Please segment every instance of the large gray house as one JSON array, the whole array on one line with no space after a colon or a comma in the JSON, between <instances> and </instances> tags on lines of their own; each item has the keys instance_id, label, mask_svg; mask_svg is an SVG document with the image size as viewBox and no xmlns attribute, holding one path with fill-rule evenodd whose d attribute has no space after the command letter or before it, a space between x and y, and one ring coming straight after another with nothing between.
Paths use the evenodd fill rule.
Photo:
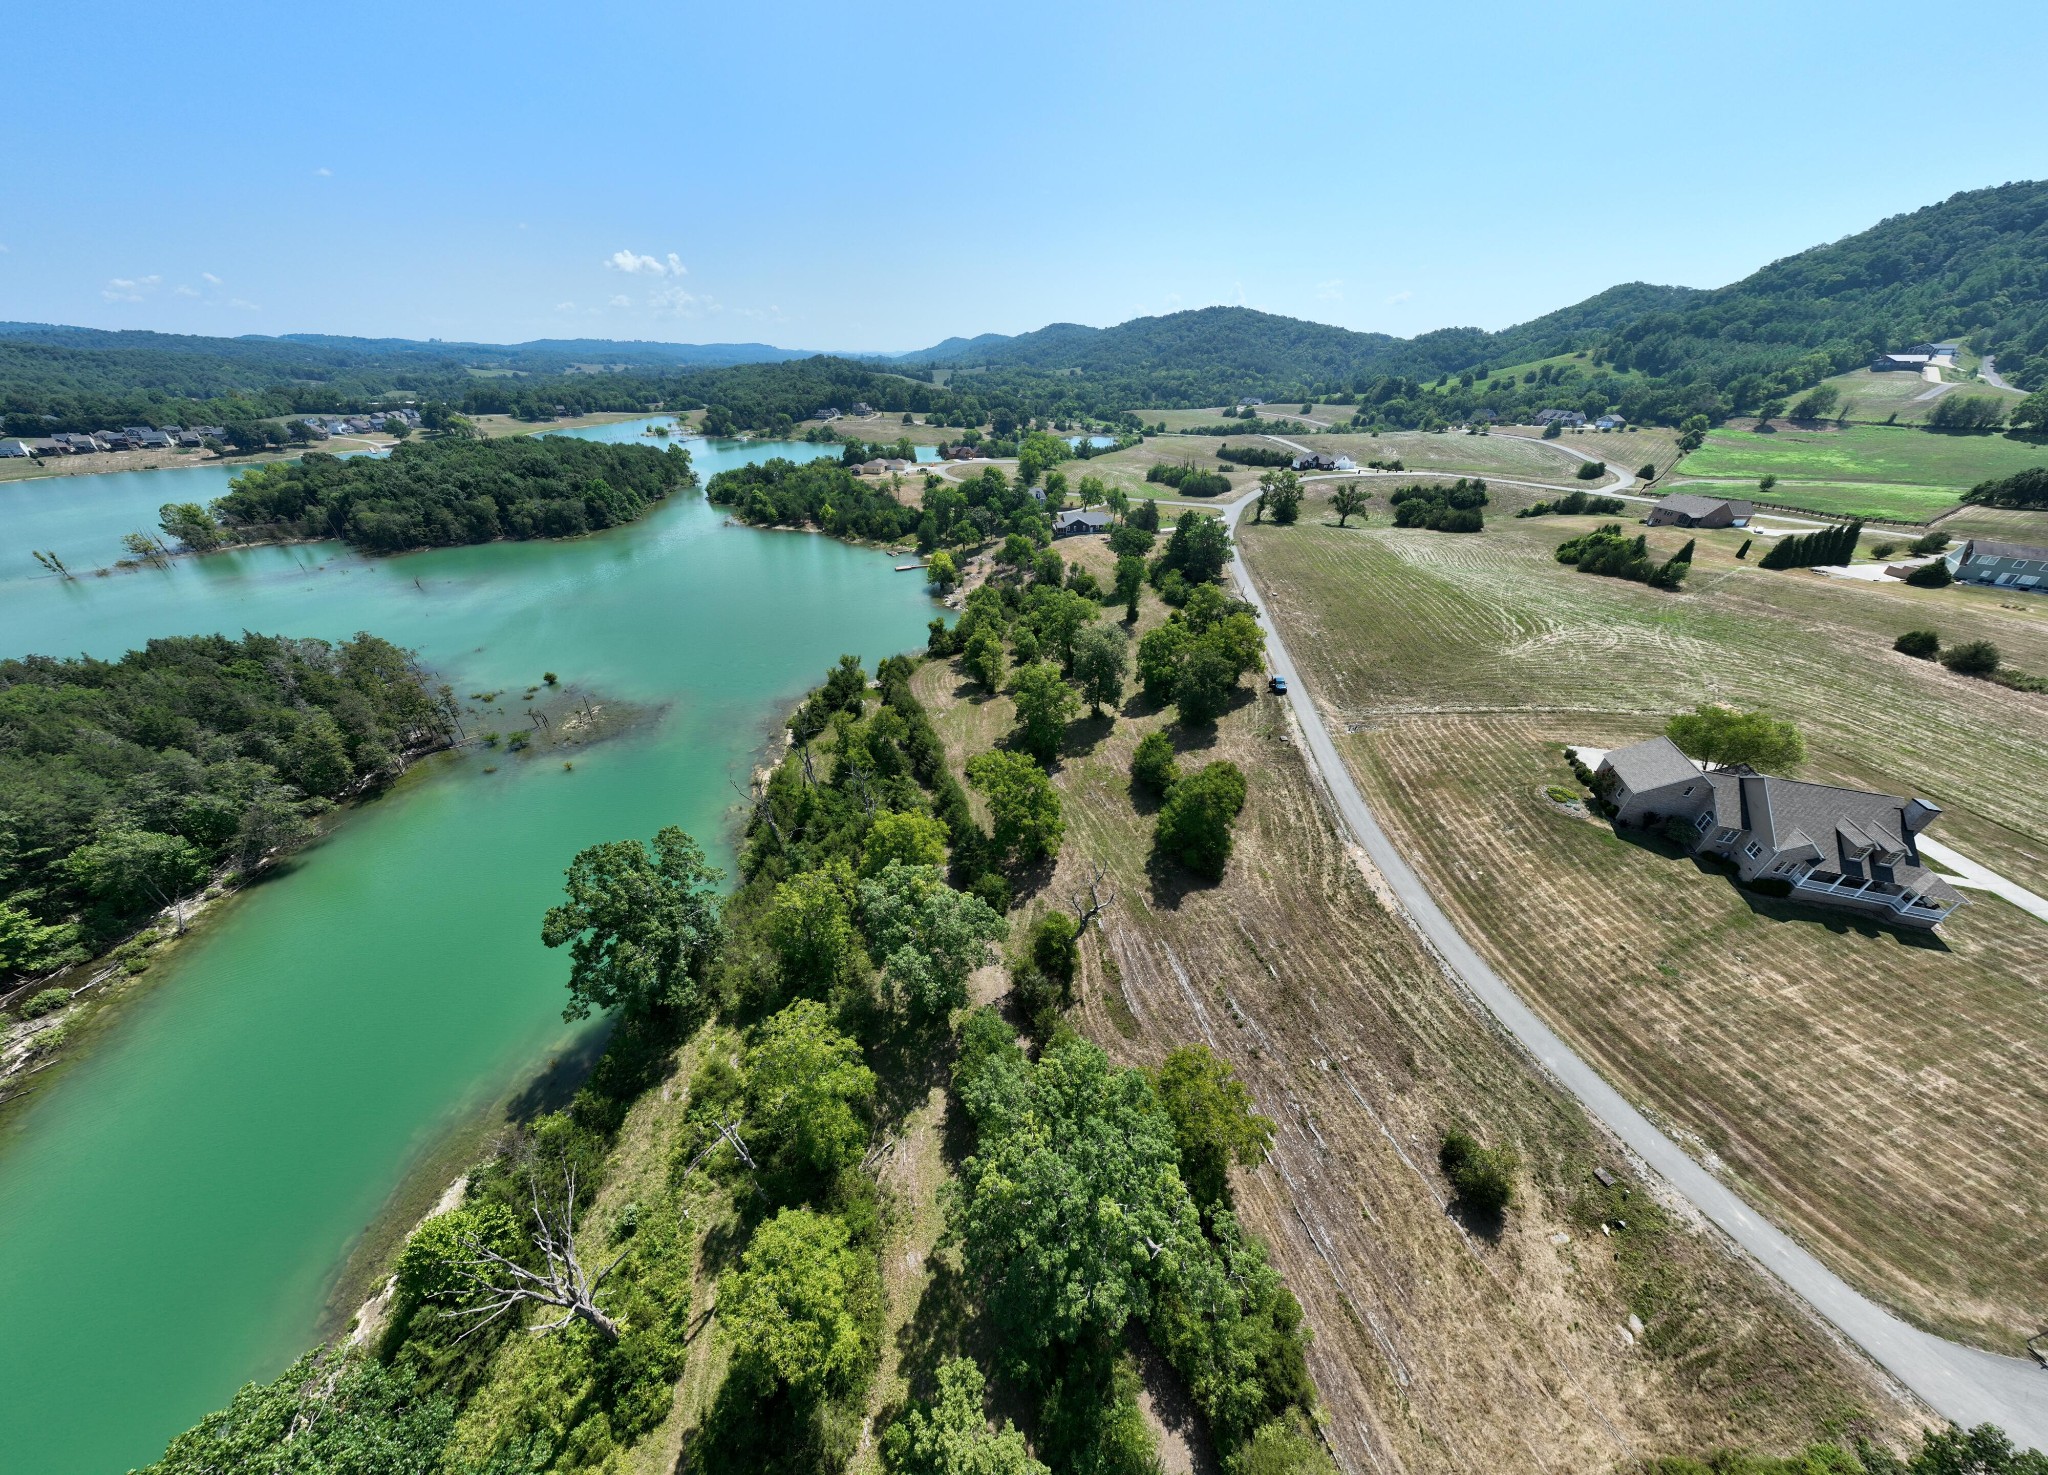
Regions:
<instances>
[{"instance_id":1,"label":"large gray house","mask_svg":"<svg viewBox=\"0 0 2048 1475\"><path fill-rule=\"evenodd\" d=\"M1969 539L1947 552L1946 561L1956 581L2048 593L2048 548L1982 539Z\"/></svg>"},{"instance_id":2,"label":"large gray house","mask_svg":"<svg viewBox=\"0 0 2048 1475\"><path fill-rule=\"evenodd\" d=\"M1594 780L1615 809L1615 824L1660 828L1673 837L1687 833L1689 849L1733 862L1743 882L1782 879L1793 899L1846 909L1906 926L1932 929L1964 900L1957 890L1921 864L1915 839L1942 811L1930 802L1761 775L1745 768L1703 769L1667 738L1659 737L1605 754Z\"/></svg>"}]
</instances>

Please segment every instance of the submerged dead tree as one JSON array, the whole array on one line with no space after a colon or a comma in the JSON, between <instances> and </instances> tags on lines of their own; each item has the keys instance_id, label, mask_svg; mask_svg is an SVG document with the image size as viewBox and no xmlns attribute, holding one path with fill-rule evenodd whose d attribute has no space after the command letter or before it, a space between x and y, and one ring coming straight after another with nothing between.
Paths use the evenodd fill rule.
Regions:
<instances>
[{"instance_id":1,"label":"submerged dead tree","mask_svg":"<svg viewBox=\"0 0 2048 1475\"><path fill-rule=\"evenodd\" d=\"M511 1311L531 1303L559 1309L562 1315L529 1329L537 1335L560 1330L579 1319L592 1327L609 1343L617 1343L622 1332L617 1322L596 1303L595 1294L628 1253L630 1246L593 1277L585 1274L573 1243L576 1184L573 1170L565 1170L563 1199L559 1214L551 1215L542 1203L537 1178L531 1179L534 1248L540 1252L544 1268L537 1272L495 1251L472 1234L463 1241L470 1259L450 1263L448 1268L480 1303L447 1311L450 1318L481 1317L457 1340L462 1340Z\"/></svg>"}]
</instances>

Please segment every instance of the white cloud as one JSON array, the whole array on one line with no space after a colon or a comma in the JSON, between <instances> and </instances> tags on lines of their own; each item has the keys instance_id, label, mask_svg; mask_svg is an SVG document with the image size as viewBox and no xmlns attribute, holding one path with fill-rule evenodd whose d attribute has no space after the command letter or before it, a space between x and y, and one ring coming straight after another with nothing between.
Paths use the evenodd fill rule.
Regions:
<instances>
[{"instance_id":1,"label":"white cloud","mask_svg":"<svg viewBox=\"0 0 2048 1475\"><path fill-rule=\"evenodd\" d=\"M707 297L700 297L679 286L672 286L650 293L647 306L655 312L684 317L694 317L706 312L716 312L720 310L716 301Z\"/></svg>"},{"instance_id":2,"label":"white cloud","mask_svg":"<svg viewBox=\"0 0 2048 1475\"><path fill-rule=\"evenodd\" d=\"M108 301L121 301L138 302L161 285L162 277L155 274L138 278L111 278L102 289L102 297Z\"/></svg>"},{"instance_id":3,"label":"white cloud","mask_svg":"<svg viewBox=\"0 0 2048 1475\"><path fill-rule=\"evenodd\" d=\"M1390 305L1405 302L1413 299L1414 293L1409 290L1402 290L1389 296L1384 300Z\"/></svg>"},{"instance_id":4,"label":"white cloud","mask_svg":"<svg viewBox=\"0 0 2048 1475\"><path fill-rule=\"evenodd\" d=\"M576 305L573 301L564 301L555 305L555 311L566 311L573 310Z\"/></svg>"},{"instance_id":5,"label":"white cloud","mask_svg":"<svg viewBox=\"0 0 2048 1475\"><path fill-rule=\"evenodd\" d=\"M185 284L180 284L174 290L175 294L182 297L195 298L200 295L197 289Z\"/></svg>"},{"instance_id":6,"label":"white cloud","mask_svg":"<svg viewBox=\"0 0 2048 1475\"><path fill-rule=\"evenodd\" d=\"M314 173L316 177L332 177L333 173L332 169L324 166L315 169Z\"/></svg>"},{"instance_id":7,"label":"white cloud","mask_svg":"<svg viewBox=\"0 0 2048 1475\"><path fill-rule=\"evenodd\" d=\"M258 304L239 298L232 298L227 305L239 309L254 311L259 309Z\"/></svg>"},{"instance_id":8,"label":"white cloud","mask_svg":"<svg viewBox=\"0 0 2048 1475\"><path fill-rule=\"evenodd\" d=\"M631 299L627 296L622 294L612 296L610 300L610 305L614 307L626 307L631 305Z\"/></svg>"},{"instance_id":9,"label":"white cloud","mask_svg":"<svg viewBox=\"0 0 2048 1475\"><path fill-rule=\"evenodd\" d=\"M1318 300L1339 301L1343 299L1343 279L1331 279L1317 284L1316 293Z\"/></svg>"},{"instance_id":10,"label":"white cloud","mask_svg":"<svg viewBox=\"0 0 2048 1475\"><path fill-rule=\"evenodd\" d=\"M211 272L203 272L199 275L208 283L215 286L222 285L222 279Z\"/></svg>"},{"instance_id":11,"label":"white cloud","mask_svg":"<svg viewBox=\"0 0 2048 1475\"><path fill-rule=\"evenodd\" d=\"M633 252L629 249L621 249L605 260L608 268L634 274L643 274L659 277L670 276L681 277L688 271L675 252L670 252L663 258Z\"/></svg>"}]
</instances>

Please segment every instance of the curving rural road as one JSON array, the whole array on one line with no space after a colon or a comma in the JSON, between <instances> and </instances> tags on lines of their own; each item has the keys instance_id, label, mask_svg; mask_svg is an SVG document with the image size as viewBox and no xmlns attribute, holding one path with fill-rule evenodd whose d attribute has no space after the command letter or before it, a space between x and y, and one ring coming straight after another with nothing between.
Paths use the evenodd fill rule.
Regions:
<instances>
[{"instance_id":1,"label":"curving rural road","mask_svg":"<svg viewBox=\"0 0 2048 1475\"><path fill-rule=\"evenodd\" d=\"M1230 572L1264 628L1271 669L1288 680L1290 702L1306 739L1309 761L1320 773L1342 823L1368 855L1419 932L1448 968L1542 1067L1659 1176L1842 1334L1940 1415L1968 1428L1987 1421L2003 1427L2018 1443L2048 1452L2048 1372L2029 1362L1959 1345L1912 1327L1856 1291L1689 1156L1564 1043L1467 942L1375 819L1340 755L1239 553L1233 550ZM1233 531L1249 496L1223 509Z\"/></svg>"}]
</instances>

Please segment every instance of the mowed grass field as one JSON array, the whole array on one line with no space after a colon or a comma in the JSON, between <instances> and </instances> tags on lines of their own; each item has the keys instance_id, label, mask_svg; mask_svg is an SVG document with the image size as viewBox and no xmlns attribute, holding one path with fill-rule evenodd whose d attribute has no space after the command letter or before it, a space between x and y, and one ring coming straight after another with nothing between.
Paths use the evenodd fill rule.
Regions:
<instances>
[{"instance_id":1,"label":"mowed grass field","mask_svg":"<svg viewBox=\"0 0 2048 1475\"><path fill-rule=\"evenodd\" d=\"M1867 369L1858 369L1823 381L1841 394L1841 402L1836 412L1839 417L1853 422L1881 422L1893 416L1900 425L1922 425L1942 399L1960 396L1987 396L2012 405L2024 397L2019 391L2000 390L1980 381L1968 380L1952 369L1944 377L1953 385L1931 400L1921 397L1935 387L1917 375L1901 372L1874 373Z\"/></svg>"},{"instance_id":2,"label":"mowed grass field","mask_svg":"<svg viewBox=\"0 0 2048 1475\"><path fill-rule=\"evenodd\" d=\"M1783 479L1767 493L1759 492L1754 482L1726 480L1695 480L1664 483L1662 490L1757 499L1823 516L1918 526L1956 509L1958 493L1954 487L1901 485L1870 482L1812 482Z\"/></svg>"},{"instance_id":3,"label":"mowed grass field","mask_svg":"<svg viewBox=\"0 0 2048 1475\"><path fill-rule=\"evenodd\" d=\"M1998 434L1947 434L1902 426L1854 425L1844 429L1779 429L1769 432L1724 428L1711 432L1703 445L1681 462L1673 479L1696 477L1754 483L1768 473L1781 479L1766 499L1790 506L1808 506L1799 496L1802 486L1816 487L1819 496L1840 502L1840 489L1866 487L1871 510L1881 515L1921 520L1953 505L1963 492L1980 482L2048 463L2048 446ZM1947 500L1936 506L1930 489L1947 489ZM1836 511L1838 507L1815 504L1815 511Z\"/></svg>"},{"instance_id":4,"label":"mowed grass field","mask_svg":"<svg viewBox=\"0 0 2048 1475\"><path fill-rule=\"evenodd\" d=\"M1702 535L1693 578L1679 595L1579 574L1550 557L1556 543L1595 519L1497 519L1476 537L1391 529L1377 512L1364 529L1336 531L1313 502L1297 528L1245 528L1248 558L1372 802L1471 938L1568 1039L1693 1150L1851 1280L1921 1324L2010 1352L2048 1321L2048 1190L2039 1171L2048 1143L2048 926L1980 893L1931 940L1744 894L1676 853L1626 840L1545 796L1547 785L1570 784L1563 744L1617 745L1659 732L1667 716L1705 699L1765 707L1799 722L1812 751L1801 777L1929 796L1947 810L1933 834L2037 889L2048 889L2048 700L1962 679L1888 649L1898 631L1931 624L1949 640L1990 637L2020 666L2048 670L2048 623L1972 591L1922 591L1761 572L1733 560L1728 534Z\"/></svg>"},{"instance_id":5,"label":"mowed grass field","mask_svg":"<svg viewBox=\"0 0 2048 1475\"><path fill-rule=\"evenodd\" d=\"M1590 1177L1595 1164L1627 1175L1625 1160L1476 1016L1384 901L1379 879L1338 843L1280 703L1252 690L1213 729L1188 733L1136 698L1111 721L1078 721L1055 775L1068 827L1058 864L1019 899L1015 938L1045 909L1066 907L1099 864L1117 896L1100 929L1084 936L1075 1023L1122 1062L1154 1067L1172 1047L1203 1041L1229 1060L1279 1129L1270 1159L1235 1176L1239 1211L1264 1239L1316 1332L1308 1357L1327 1416L1322 1427L1347 1470L1606 1469L1645 1455L1731 1444L1783 1451L1832 1426L1897 1430L1902 1412L1755 1271L1651 1206L1639 1187L1628 1205ZM1184 769L1227 757L1248 775L1249 799L1225 881L1207 887L1147 863L1154 806L1131 793L1127 766L1139 737L1164 727L1175 735ZM1521 1152L1520 1201L1497 1240L1452 1213L1434 1149L1452 1122ZM1013 721L1009 698L985 694L946 660L923 665L914 683L957 765L1001 739ZM1100 538L1063 541L1062 552L1103 574L1110 564ZM1625 1211L1633 1227L1609 1239L1599 1223ZM1166 614L1147 594L1140 629ZM1646 1323L1641 1338L1622 1335L1631 1313Z\"/></svg>"}]
</instances>

